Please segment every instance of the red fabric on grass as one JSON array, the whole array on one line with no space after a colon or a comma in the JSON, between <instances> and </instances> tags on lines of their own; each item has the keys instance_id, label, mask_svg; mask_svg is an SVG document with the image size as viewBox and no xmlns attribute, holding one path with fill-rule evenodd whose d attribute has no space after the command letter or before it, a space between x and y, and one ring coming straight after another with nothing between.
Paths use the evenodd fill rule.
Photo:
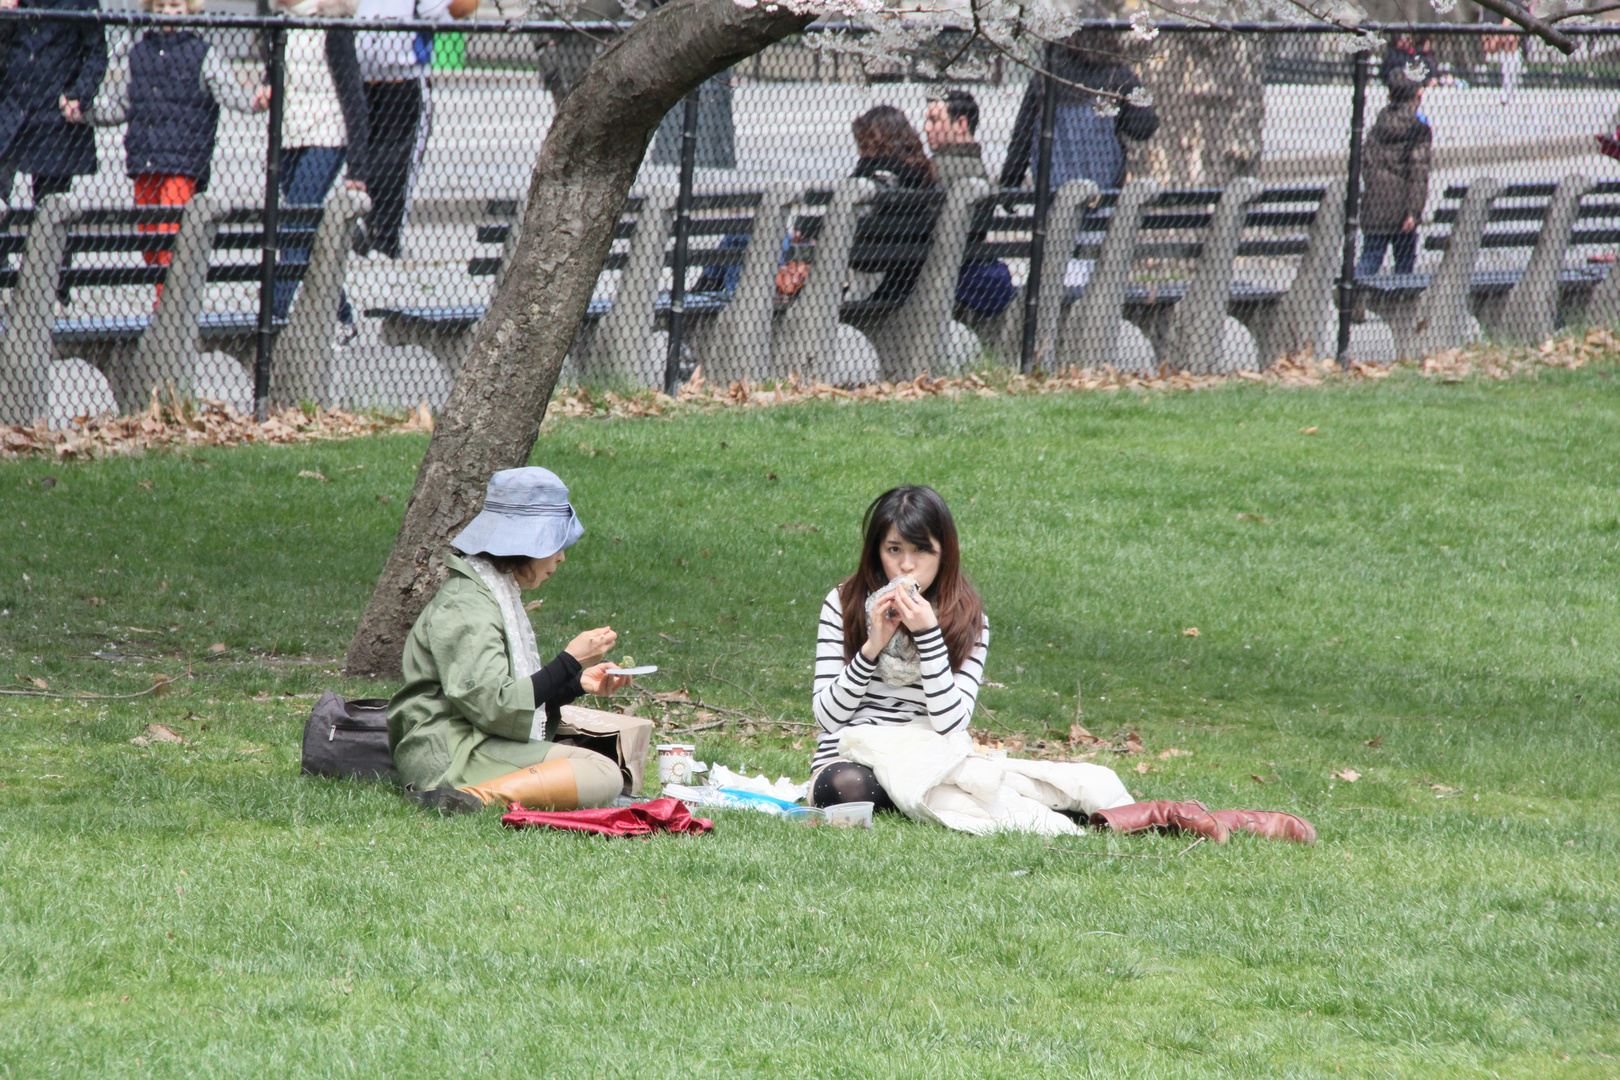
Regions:
<instances>
[{"instance_id":1,"label":"red fabric on grass","mask_svg":"<svg viewBox=\"0 0 1620 1080\"><path fill-rule=\"evenodd\" d=\"M628 807L555 812L534 811L520 808L510 809L500 820L509 828L542 827L573 831L591 832L611 836L640 836L662 831L696 835L711 831L714 823L708 819L692 817L686 805L675 798L662 798Z\"/></svg>"}]
</instances>

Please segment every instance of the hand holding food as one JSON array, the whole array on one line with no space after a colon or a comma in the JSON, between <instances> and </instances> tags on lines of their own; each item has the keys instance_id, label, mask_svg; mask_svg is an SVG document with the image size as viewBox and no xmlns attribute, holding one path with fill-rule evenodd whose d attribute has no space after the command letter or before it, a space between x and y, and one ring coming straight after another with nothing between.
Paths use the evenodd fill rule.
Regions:
<instances>
[{"instance_id":1,"label":"hand holding food","mask_svg":"<svg viewBox=\"0 0 1620 1080\"><path fill-rule=\"evenodd\" d=\"M617 640L617 634L609 626L583 632L574 638L564 649L584 666L588 667L597 664L613 647Z\"/></svg>"},{"instance_id":2,"label":"hand holding food","mask_svg":"<svg viewBox=\"0 0 1620 1080\"><path fill-rule=\"evenodd\" d=\"M899 621L915 634L938 626L937 616L930 602L917 591L914 581L908 578L901 578L902 583L909 583L909 587L898 588L893 595L892 607L897 610Z\"/></svg>"},{"instance_id":3,"label":"hand holding food","mask_svg":"<svg viewBox=\"0 0 1620 1080\"><path fill-rule=\"evenodd\" d=\"M580 673L580 684L587 694L609 695L631 684L631 676L606 674L614 665L610 663L599 663L585 669Z\"/></svg>"}]
</instances>

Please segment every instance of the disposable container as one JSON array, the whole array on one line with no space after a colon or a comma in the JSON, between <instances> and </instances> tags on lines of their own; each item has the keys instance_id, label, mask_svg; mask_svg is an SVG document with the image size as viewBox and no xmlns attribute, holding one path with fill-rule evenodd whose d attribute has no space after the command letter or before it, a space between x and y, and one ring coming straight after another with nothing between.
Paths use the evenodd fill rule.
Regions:
<instances>
[{"instance_id":1,"label":"disposable container","mask_svg":"<svg viewBox=\"0 0 1620 1080\"><path fill-rule=\"evenodd\" d=\"M838 804L825 808L828 824L841 827L871 829L872 825L874 803L869 801Z\"/></svg>"},{"instance_id":2,"label":"disposable container","mask_svg":"<svg viewBox=\"0 0 1620 1080\"><path fill-rule=\"evenodd\" d=\"M783 810L782 817L792 823L811 827L822 826L828 823L828 815L826 811L819 808L806 806Z\"/></svg>"}]
</instances>

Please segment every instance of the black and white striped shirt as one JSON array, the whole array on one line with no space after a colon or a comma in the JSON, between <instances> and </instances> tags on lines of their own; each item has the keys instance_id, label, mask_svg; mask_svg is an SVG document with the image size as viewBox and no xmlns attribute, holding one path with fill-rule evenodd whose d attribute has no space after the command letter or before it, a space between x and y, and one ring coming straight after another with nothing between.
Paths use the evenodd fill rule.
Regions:
<instances>
[{"instance_id":1,"label":"black and white striped shirt","mask_svg":"<svg viewBox=\"0 0 1620 1080\"><path fill-rule=\"evenodd\" d=\"M936 627L913 636L920 655L921 682L897 687L874 679L875 664L858 651L846 665L844 658L844 635L839 591L836 587L827 595L819 616L813 687L813 712L819 726L818 743L811 764L812 771L837 757L838 740L844 728L861 724L905 725L924 722L941 735L967 730L982 677L989 635L987 618L975 646L960 672L952 673L943 633Z\"/></svg>"}]
</instances>

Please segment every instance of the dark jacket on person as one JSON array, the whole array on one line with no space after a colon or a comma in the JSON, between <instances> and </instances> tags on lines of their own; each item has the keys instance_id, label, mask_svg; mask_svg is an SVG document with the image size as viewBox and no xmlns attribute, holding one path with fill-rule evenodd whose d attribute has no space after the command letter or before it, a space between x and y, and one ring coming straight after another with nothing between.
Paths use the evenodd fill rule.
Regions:
<instances>
[{"instance_id":1,"label":"dark jacket on person","mask_svg":"<svg viewBox=\"0 0 1620 1080\"><path fill-rule=\"evenodd\" d=\"M865 272L885 272L885 277L869 299L896 302L906 298L914 285L922 264L921 251L929 245L940 206L937 183L925 166L889 157L860 157L852 176L872 180L881 190L880 198L859 220L856 232L856 250L850 268ZM859 250L862 245L909 245L919 252L915 258L896 258L892 253L863 259Z\"/></svg>"},{"instance_id":2,"label":"dark jacket on person","mask_svg":"<svg viewBox=\"0 0 1620 1080\"><path fill-rule=\"evenodd\" d=\"M347 179L364 182L368 179L370 129L369 122L369 107L358 59L354 31L328 29L325 38L325 54L339 101L346 129L345 166Z\"/></svg>"},{"instance_id":3,"label":"dark jacket on person","mask_svg":"<svg viewBox=\"0 0 1620 1080\"><path fill-rule=\"evenodd\" d=\"M1122 139L1145 140L1156 131L1159 120L1151 105L1135 105L1124 99L1141 84L1127 66L1096 60L1086 53L1060 50L1052 73L1065 82L1121 96L1107 98L1060 84L1056 94L1051 185L1054 192L1070 179L1089 178L1104 190L1119 189L1125 180L1125 154ZM1018 188L1033 167L1045 90L1045 77L1039 75L1030 80L1016 120L1000 180L1001 189ZM1113 116L1098 114L1098 102L1118 103L1118 111Z\"/></svg>"},{"instance_id":4,"label":"dark jacket on person","mask_svg":"<svg viewBox=\"0 0 1620 1080\"><path fill-rule=\"evenodd\" d=\"M1432 141L1432 131L1418 111L1419 100L1412 98L1402 103L1388 105L1380 113L1364 144L1363 163L1364 179L1360 218L1363 232L1370 235L1389 235L1399 233L1406 216L1421 222L1427 200Z\"/></svg>"},{"instance_id":5,"label":"dark jacket on person","mask_svg":"<svg viewBox=\"0 0 1620 1080\"><path fill-rule=\"evenodd\" d=\"M61 177L92 174L97 171L94 133L89 123L69 124L60 113L60 98L78 101L86 109L92 104L107 67L107 50L102 27L91 23L21 20L4 24L0 42L5 54L0 63L0 167L37 176ZM39 10L98 11L96 0L24 0L20 7Z\"/></svg>"},{"instance_id":6,"label":"dark jacket on person","mask_svg":"<svg viewBox=\"0 0 1620 1080\"><path fill-rule=\"evenodd\" d=\"M159 174L198 178L207 173L213 155L220 108L203 83L202 69L210 44L191 30L148 32L135 45L129 54L128 125L125 136L126 164L128 175Z\"/></svg>"}]
</instances>

